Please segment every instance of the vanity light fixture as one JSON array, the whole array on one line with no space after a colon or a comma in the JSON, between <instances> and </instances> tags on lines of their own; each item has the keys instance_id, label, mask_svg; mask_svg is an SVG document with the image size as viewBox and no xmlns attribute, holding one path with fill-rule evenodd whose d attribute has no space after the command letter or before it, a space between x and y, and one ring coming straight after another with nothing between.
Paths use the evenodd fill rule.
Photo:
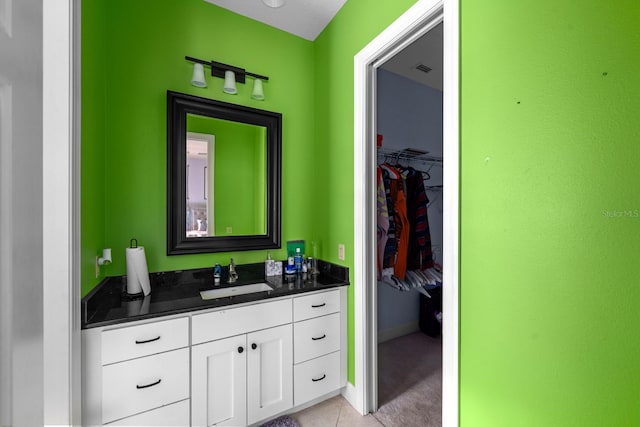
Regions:
<instances>
[{"instance_id":1,"label":"vanity light fixture","mask_svg":"<svg viewBox=\"0 0 640 427\"><path fill-rule=\"evenodd\" d=\"M269 7L273 8L277 8L281 7L285 4L285 0L262 0L263 3Z\"/></svg>"},{"instance_id":2,"label":"vanity light fixture","mask_svg":"<svg viewBox=\"0 0 640 427\"><path fill-rule=\"evenodd\" d=\"M224 78L224 85L223 92L230 94L237 94L236 82L244 84L247 76L255 78L254 85L252 94L252 98L258 100L264 100L263 81L268 81L269 77L249 72L242 68L214 61L206 61L185 55L185 59L194 63L194 69L193 76L191 81L192 85L199 87L206 87L206 82L204 78L204 71L202 71L202 78L200 78L200 69L205 66L211 67L211 76Z\"/></svg>"},{"instance_id":3,"label":"vanity light fixture","mask_svg":"<svg viewBox=\"0 0 640 427\"><path fill-rule=\"evenodd\" d=\"M202 64L195 62L194 65L191 83L193 86L200 87L207 87L207 84L204 75L204 69Z\"/></svg>"},{"instance_id":4,"label":"vanity light fixture","mask_svg":"<svg viewBox=\"0 0 640 427\"><path fill-rule=\"evenodd\" d=\"M235 74L233 71L227 70L225 73L223 91L228 94L237 94L236 82L235 78Z\"/></svg>"},{"instance_id":5,"label":"vanity light fixture","mask_svg":"<svg viewBox=\"0 0 640 427\"><path fill-rule=\"evenodd\" d=\"M255 78L252 92L251 97L256 100L264 100L264 94L263 89L262 80L258 78Z\"/></svg>"}]
</instances>

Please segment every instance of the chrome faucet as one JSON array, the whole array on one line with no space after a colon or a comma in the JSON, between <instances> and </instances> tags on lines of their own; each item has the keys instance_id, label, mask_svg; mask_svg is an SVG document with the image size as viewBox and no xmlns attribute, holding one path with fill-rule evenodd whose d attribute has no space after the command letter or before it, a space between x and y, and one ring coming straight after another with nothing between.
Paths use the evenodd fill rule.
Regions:
<instances>
[{"instance_id":1,"label":"chrome faucet","mask_svg":"<svg viewBox=\"0 0 640 427\"><path fill-rule=\"evenodd\" d=\"M230 259L229 270L229 274L228 283L234 283L238 280L238 275L235 269L235 264L233 260L233 258Z\"/></svg>"}]
</instances>

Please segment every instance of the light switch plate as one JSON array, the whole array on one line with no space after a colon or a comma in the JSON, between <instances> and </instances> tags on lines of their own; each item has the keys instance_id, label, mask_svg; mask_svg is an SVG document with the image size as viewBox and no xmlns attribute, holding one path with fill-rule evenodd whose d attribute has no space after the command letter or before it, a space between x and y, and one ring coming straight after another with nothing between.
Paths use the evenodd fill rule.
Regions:
<instances>
[{"instance_id":1,"label":"light switch plate","mask_svg":"<svg viewBox=\"0 0 640 427\"><path fill-rule=\"evenodd\" d=\"M341 243L338 246L338 259L344 261L345 259L345 245Z\"/></svg>"}]
</instances>

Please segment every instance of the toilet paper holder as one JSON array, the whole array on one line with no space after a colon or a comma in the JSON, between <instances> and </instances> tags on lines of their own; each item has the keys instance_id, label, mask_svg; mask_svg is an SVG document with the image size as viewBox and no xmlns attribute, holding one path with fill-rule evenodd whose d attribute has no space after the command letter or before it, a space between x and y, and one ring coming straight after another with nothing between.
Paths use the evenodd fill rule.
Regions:
<instances>
[{"instance_id":1,"label":"toilet paper holder","mask_svg":"<svg viewBox=\"0 0 640 427\"><path fill-rule=\"evenodd\" d=\"M111 248L104 248L102 252L102 257L99 257L97 262L99 266L111 264L110 263L112 262Z\"/></svg>"}]
</instances>

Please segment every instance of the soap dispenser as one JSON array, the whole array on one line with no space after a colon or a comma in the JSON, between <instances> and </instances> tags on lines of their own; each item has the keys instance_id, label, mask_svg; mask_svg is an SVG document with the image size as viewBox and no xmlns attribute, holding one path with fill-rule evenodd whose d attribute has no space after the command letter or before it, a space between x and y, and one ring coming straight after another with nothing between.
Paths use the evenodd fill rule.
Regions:
<instances>
[{"instance_id":1,"label":"soap dispenser","mask_svg":"<svg viewBox=\"0 0 640 427\"><path fill-rule=\"evenodd\" d=\"M270 252L268 252L267 257L265 261L265 277L275 276L275 261L273 260Z\"/></svg>"}]
</instances>

